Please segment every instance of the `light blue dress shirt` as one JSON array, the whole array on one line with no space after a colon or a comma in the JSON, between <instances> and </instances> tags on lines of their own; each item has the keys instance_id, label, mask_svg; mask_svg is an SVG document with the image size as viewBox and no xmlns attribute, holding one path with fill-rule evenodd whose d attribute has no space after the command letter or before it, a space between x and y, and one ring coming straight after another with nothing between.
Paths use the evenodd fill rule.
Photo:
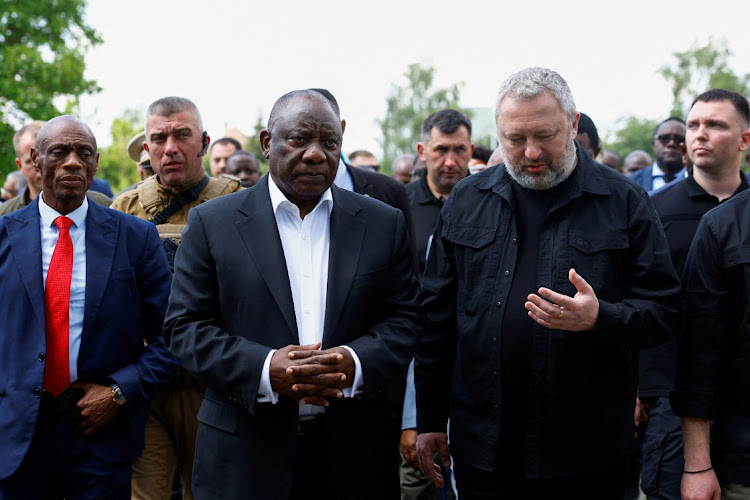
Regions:
<instances>
[{"instance_id":1,"label":"light blue dress shirt","mask_svg":"<svg viewBox=\"0 0 750 500\"><path fill-rule=\"evenodd\" d=\"M88 201L85 196L82 205L65 216L74 221L69 231L73 246L73 262L70 295L69 312L69 352L70 382L77 381L77 363L80 347L84 316L86 276L86 219L88 208ZM54 220L62 215L44 203L42 192L39 196L39 203L43 283L46 285L47 274L51 259L58 239L59 229L54 224Z\"/></svg>"}]
</instances>

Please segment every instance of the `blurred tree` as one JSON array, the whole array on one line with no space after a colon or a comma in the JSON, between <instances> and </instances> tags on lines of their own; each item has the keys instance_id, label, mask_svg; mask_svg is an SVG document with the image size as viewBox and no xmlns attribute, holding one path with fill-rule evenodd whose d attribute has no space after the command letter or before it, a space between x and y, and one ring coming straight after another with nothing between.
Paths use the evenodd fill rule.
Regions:
<instances>
[{"instance_id":1,"label":"blurred tree","mask_svg":"<svg viewBox=\"0 0 750 500\"><path fill-rule=\"evenodd\" d=\"M408 81L405 86L392 85L386 100L387 106L385 118L378 121L382 131L382 138L379 142L383 150L383 158L381 162L383 172L390 174L390 165L395 157L403 153L414 153L417 144L421 139L421 126L423 122L431 113L447 108L457 109L471 118L471 114L468 110L462 109L458 106L459 98L459 91L463 83L454 84L444 89L432 89L433 84L435 68L430 66L424 68L418 64L410 64L404 75Z\"/></svg>"},{"instance_id":2,"label":"blurred tree","mask_svg":"<svg viewBox=\"0 0 750 500\"><path fill-rule=\"evenodd\" d=\"M121 116L114 119L110 128L112 139L111 145L100 150L99 169L97 176L110 182L114 193L118 192L126 187L139 181L138 171L135 163L128 154L127 147L130 140L139 132L143 130L144 117L140 111L133 109L126 109Z\"/></svg>"},{"instance_id":3,"label":"blurred tree","mask_svg":"<svg viewBox=\"0 0 750 500\"><path fill-rule=\"evenodd\" d=\"M85 23L86 0L42 0L36 1L0 0L0 171L5 172L15 170L12 136L15 130L32 119L46 120L76 107L79 96L100 91L95 81L84 78L85 63L84 58L86 51L102 42L94 29Z\"/></svg>"},{"instance_id":4,"label":"blurred tree","mask_svg":"<svg viewBox=\"0 0 750 500\"><path fill-rule=\"evenodd\" d=\"M259 140L260 132L267 126L263 119L263 113L260 109L254 126L252 135L248 137L244 148L248 151L252 152L258 159L262 176L268 171L268 161L263 157L260 146L260 138Z\"/></svg>"},{"instance_id":5,"label":"blurred tree","mask_svg":"<svg viewBox=\"0 0 750 500\"><path fill-rule=\"evenodd\" d=\"M659 69L659 73L672 85L673 102L670 114L674 116L686 117L693 99L701 93L712 88L721 88L734 91L747 96L750 92L750 73L743 75L737 75L729 68L729 61L732 55L725 39L718 39L711 37L705 45L694 43L692 47L685 52L673 52L674 61L664 65Z\"/></svg>"},{"instance_id":6,"label":"blurred tree","mask_svg":"<svg viewBox=\"0 0 750 500\"><path fill-rule=\"evenodd\" d=\"M640 118L631 115L625 119L619 121L621 125L612 135L612 137L604 141L606 148L616 151L623 159L631 152L635 150L643 150L653 157L653 141L654 131L656 127L661 120L655 120Z\"/></svg>"}]
</instances>

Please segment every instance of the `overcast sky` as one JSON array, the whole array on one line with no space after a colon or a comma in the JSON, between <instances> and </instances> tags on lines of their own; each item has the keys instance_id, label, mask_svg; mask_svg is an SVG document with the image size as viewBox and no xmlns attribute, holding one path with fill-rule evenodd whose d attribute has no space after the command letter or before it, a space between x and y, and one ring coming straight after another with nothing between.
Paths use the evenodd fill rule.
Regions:
<instances>
[{"instance_id":1,"label":"overcast sky","mask_svg":"<svg viewBox=\"0 0 750 500\"><path fill-rule=\"evenodd\" d=\"M603 134L617 127L617 120L632 114L658 120L667 117L672 101L670 87L658 74L659 67L673 59L671 54L706 42L709 36L725 37L732 52L731 67L740 74L750 73L750 21L746 0L680 1L561 1L381 0L375 2L294 0L254 2L227 1L89 0L88 21L105 41L87 56L87 77L96 79L103 92L82 99L82 117L92 126L101 146L111 143L109 124L128 107L143 110L155 99L171 94L191 98L202 112L205 127L214 140L222 137L225 124L250 134L260 112L265 120L275 100L290 89L325 87L335 95L347 124L343 150L369 149L380 155L378 119L384 118L387 94L393 84L405 84L404 73L411 62L436 67L436 87L462 82L462 107L491 107L499 84L509 75L527 66L546 66L559 72L571 87L578 109L590 115Z\"/></svg>"}]
</instances>

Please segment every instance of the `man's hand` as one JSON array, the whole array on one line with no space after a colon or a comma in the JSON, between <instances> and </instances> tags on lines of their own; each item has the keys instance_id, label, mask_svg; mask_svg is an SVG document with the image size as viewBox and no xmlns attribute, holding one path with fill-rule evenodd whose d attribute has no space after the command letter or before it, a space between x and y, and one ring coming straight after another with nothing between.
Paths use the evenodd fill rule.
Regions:
<instances>
[{"instance_id":1,"label":"man's hand","mask_svg":"<svg viewBox=\"0 0 750 500\"><path fill-rule=\"evenodd\" d=\"M417 470L421 470L416 450L417 438L417 431L414 429L405 429L401 431L400 446L400 452L406 462L413 468Z\"/></svg>"},{"instance_id":2,"label":"man's hand","mask_svg":"<svg viewBox=\"0 0 750 500\"><path fill-rule=\"evenodd\" d=\"M597 322L599 307L598 300L592 288L573 268L569 270L569 279L578 291L573 298L543 287L538 290L539 295L531 294L527 297L528 301L525 304L529 316L541 325L551 329L556 329L568 331L594 331Z\"/></svg>"},{"instance_id":3,"label":"man's hand","mask_svg":"<svg viewBox=\"0 0 750 500\"><path fill-rule=\"evenodd\" d=\"M91 383L77 381L70 385L71 387L83 389L84 395L76 404L73 410L73 416L78 422L78 429L83 432L84 436L91 436L105 424L114 418L120 410L120 405L114 402L110 387Z\"/></svg>"},{"instance_id":4,"label":"man's hand","mask_svg":"<svg viewBox=\"0 0 750 500\"><path fill-rule=\"evenodd\" d=\"M648 422L648 415L649 405L642 402L639 397L637 397L635 406L634 415L634 427L639 428L641 424ZM638 433L637 430L634 434L634 438L638 438Z\"/></svg>"},{"instance_id":5,"label":"man's hand","mask_svg":"<svg viewBox=\"0 0 750 500\"><path fill-rule=\"evenodd\" d=\"M342 389L349 387L353 384L355 372L355 363L350 351L343 347L335 347L321 351L311 350L297 350L290 352L289 358L300 363L287 368L287 372L296 379L292 389L296 393L306 394L300 401L304 404L322 397L332 397L339 398L343 397Z\"/></svg>"},{"instance_id":6,"label":"man's hand","mask_svg":"<svg viewBox=\"0 0 750 500\"><path fill-rule=\"evenodd\" d=\"M707 471L693 474L684 473L682 477L681 488L682 500L721 500L720 486L714 470Z\"/></svg>"},{"instance_id":7,"label":"man's hand","mask_svg":"<svg viewBox=\"0 0 750 500\"><path fill-rule=\"evenodd\" d=\"M450 467L450 455L448 445L448 437L447 433L433 432L429 433L419 434L417 440L417 454L419 459L420 469L428 478L434 484L440 488L444 488L444 482L440 466L433 461L434 452L439 451L439 456L445 469Z\"/></svg>"},{"instance_id":8,"label":"man's hand","mask_svg":"<svg viewBox=\"0 0 750 500\"><path fill-rule=\"evenodd\" d=\"M352 385L354 374L354 362L350 352L346 348L338 347L320 351L321 342L310 345L302 346L290 345L276 351L272 357L270 367L270 379L272 388L275 392L298 399L304 404L311 404L321 406L328 406L328 398L343 398L342 388Z\"/></svg>"}]
</instances>

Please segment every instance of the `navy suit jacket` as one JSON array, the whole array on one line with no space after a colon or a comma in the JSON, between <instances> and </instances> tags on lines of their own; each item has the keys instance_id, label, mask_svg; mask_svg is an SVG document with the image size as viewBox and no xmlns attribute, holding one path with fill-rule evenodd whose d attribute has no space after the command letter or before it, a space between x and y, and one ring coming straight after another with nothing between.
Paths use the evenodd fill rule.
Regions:
<instances>
[{"instance_id":1,"label":"navy suit jacket","mask_svg":"<svg viewBox=\"0 0 750 500\"><path fill-rule=\"evenodd\" d=\"M288 498L292 481L299 401L282 395L276 405L256 403L263 364L269 350L299 343L295 313L283 250L270 199L267 174L256 186L241 192L217 198L192 209L176 259L174 280L165 326L172 351L185 367L208 386L198 417L200 423L193 478L195 498L245 498L249 487L258 498ZM335 400L326 408L328 456L338 496L345 497L365 486L362 498L398 496L398 452L400 400L388 397L392 385L403 387L406 370L416 348L418 329L418 285L410 257L409 238L402 213L382 203L332 186L333 206L330 222L330 243L328 288L322 348L347 344L357 353L363 370L364 390L360 396Z\"/></svg>"},{"instance_id":2,"label":"navy suit jacket","mask_svg":"<svg viewBox=\"0 0 750 500\"><path fill-rule=\"evenodd\" d=\"M78 361L78 376L81 381L105 384L111 379L120 385L127 401L115 418L86 440L94 454L105 461L122 462L134 460L143 448L145 425L151 400L157 388L170 379L178 364L168 351L161 333L171 280L170 268L154 225L99 205L90 201L86 221L86 284L84 319ZM3 320L0 350L0 478L7 479L17 470L31 443L40 406L45 364L43 354L46 350L44 292L41 251L40 218L37 199L24 208L0 217L0 316Z\"/></svg>"},{"instance_id":3,"label":"navy suit jacket","mask_svg":"<svg viewBox=\"0 0 750 500\"><path fill-rule=\"evenodd\" d=\"M648 166L631 173L628 177L633 180L646 190L647 192L653 190L653 163ZM675 174L675 179L670 182L674 182L683 179L685 176L685 170L684 168Z\"/></svg>"}]
</instances>

